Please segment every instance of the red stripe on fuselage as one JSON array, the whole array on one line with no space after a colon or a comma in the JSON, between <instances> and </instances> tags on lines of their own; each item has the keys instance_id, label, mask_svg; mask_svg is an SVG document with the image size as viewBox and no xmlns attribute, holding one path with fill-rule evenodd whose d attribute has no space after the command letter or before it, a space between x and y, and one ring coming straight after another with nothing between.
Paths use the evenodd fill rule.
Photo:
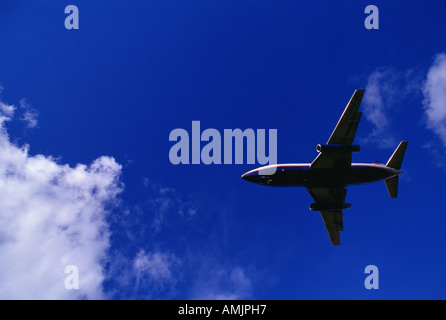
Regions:
<instances>
[{"instance_id":1,"label":"red stripe on fuselage","mask_svg":"<svg viewBox=\"0 0 446 320\"><path fill-rule=\"evenodd\" d=\"M242 177L249 174L262 170L266 170L276 168L276 170L281 169L279 168L296 167L310 167L310 164L277 164L279 165L274 165L266 166L254 169L243 174ZM395 172L394 172L389 168L383 165L369 164L362 164L355 163L351 164L351 167L361 167L376 168L381 169L395 176Z\"/></svg>"},{"instance_id":2,"label":"red stripe on fuselage","mask_svg":"<svg viewBox=\"0 0 446 320\"><path fill-rule=\"evenodd\" d=\"M350 166L355 167L363 167L376 168L381 169L393 175L397 174L389 168L383 165L369 164L353 164Z\"/></svg>"},{"instance_id":3,"label":"red stripe on fuselage","mask_svg":"<svg viewBox=\"0 0 446 320\"><path fill-rule=\"evenodd\" d=\"M276 170L283 167L310 167L310 164L279 164L277 165L273 165L261 167L254 169L243 174L242 177L246 175L248 175L261 170L266 170L276 168Z\"/></svg>"}]
</instances>

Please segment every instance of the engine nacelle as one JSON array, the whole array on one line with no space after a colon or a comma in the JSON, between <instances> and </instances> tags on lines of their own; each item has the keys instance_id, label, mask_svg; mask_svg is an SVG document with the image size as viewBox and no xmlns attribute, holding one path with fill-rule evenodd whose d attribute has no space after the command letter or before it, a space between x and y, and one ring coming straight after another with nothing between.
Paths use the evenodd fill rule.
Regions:
<instances>
[{"instance_id":1,"label":"engine nacelle","mask_svg":"<svg viewBox=\"0 0 446 320\"><path fill-rule=\"evenodd\" d=\"M361 150L360 149L359 145L351 145L333 144L318 144L316 148L317 152L358 152Z\"/></svg>"},{"instance_id":2,"label":"engine nacelle","mask_svg":"<svg viewBox=\"0 0 446 320\"><path fill-rule=\"evenodd\" d=\"M313 211L328 211L341 210L350 208L351 204L347 203L326 203L328 204L320 203L311 203L309 207L310 210Z\"/></svg>"}]
</instances>

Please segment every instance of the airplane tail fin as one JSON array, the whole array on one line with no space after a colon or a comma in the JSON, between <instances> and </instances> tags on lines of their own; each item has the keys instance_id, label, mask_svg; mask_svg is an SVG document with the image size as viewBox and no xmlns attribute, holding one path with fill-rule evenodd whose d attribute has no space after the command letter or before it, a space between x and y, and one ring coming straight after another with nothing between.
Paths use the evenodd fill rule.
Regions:
<instances>
[{"instance_id":1,"label":"airplane tail fin","mask_svg":"<svg viewBox=\"0 0 446 320\"><path fill-rule=\"evenodd\" d=\"M389 167L395 169L400 170L401 166L405 153L407 147L408 141L402 141L389 159L385 167ZM399 176L395 176L393 177L385 180L386 186L390 197L392 198L396 198L397 196Z\"/></svg>"},{"instance_id":2,"label":"airplane tail fin","mask_svg":"<svg viewBox=\"0 0 446 320\"><path fill-rule=\"evenodd\" d=\"M395 169L400 170L404 155L407 147L408 141L401 141L399 145L394 152L387 162L386 167L389 167Z\"/></svg>"}]
</instances>

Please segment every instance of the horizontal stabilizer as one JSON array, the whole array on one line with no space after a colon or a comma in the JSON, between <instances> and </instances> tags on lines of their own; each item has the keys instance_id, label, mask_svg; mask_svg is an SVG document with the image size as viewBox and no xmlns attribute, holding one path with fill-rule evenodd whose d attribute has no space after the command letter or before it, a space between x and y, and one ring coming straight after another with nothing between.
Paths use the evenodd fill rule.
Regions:
<instances>
[{"instance_id":1,"label":"horizontal stabilizer","mask_svg":"<svg viewBox=\"0 0 446 320\"><path fill-rule=\"evenodd\" d=\"M398 180L399 176L395 176L391 178L385 180L386 185L389 195L391 198L395 198L397 197L398 187Z\"/></svg>"}]
</instances>

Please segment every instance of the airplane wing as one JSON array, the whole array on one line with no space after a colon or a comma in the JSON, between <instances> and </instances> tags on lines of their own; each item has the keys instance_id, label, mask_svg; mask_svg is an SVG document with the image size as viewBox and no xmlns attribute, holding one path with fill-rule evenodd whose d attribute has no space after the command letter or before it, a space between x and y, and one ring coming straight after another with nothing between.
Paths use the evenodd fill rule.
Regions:
<instances>
[{"instance_id":1,"label":"airplane wing","mask_svg":"<svg viewBox=\"0 0 446 320\"><path fill-rule=\"evenodd\" d=\"M350 100L329 139L326 145L352 145L355 135L362 113L358 112L365 90L356 90ZM352 151L345 150L341 151L321 152L311 164L311 168L319 168L348 167L351 165Z\"/></svg>"},{"instance_id":2,"label":"airplane wing","mask_svg":"<svg viewBox=\"0 0 446 320\"><path fill-rule=\"evenodd\" d=\"M330 239L332 245L340 246L340 231L343 231L343 216L342 209L339 210L340 204L344 203L347 191L345 188L336 188L308 188L307 190L314 200L322 209L320 212Z\"/></svg>"},{"instance_id":3,"label":"airplane wing","mask_svg":"<svg viewBox=\"0 0 446 320\"><path fill-rule=\"evenodd\" d=\"M321 211L321 215L323 220L330 239L332 245L340 246L340 231L343 231L343 217L342 210L336 210L334 211Z\"/></svg>"}]
</instances>

